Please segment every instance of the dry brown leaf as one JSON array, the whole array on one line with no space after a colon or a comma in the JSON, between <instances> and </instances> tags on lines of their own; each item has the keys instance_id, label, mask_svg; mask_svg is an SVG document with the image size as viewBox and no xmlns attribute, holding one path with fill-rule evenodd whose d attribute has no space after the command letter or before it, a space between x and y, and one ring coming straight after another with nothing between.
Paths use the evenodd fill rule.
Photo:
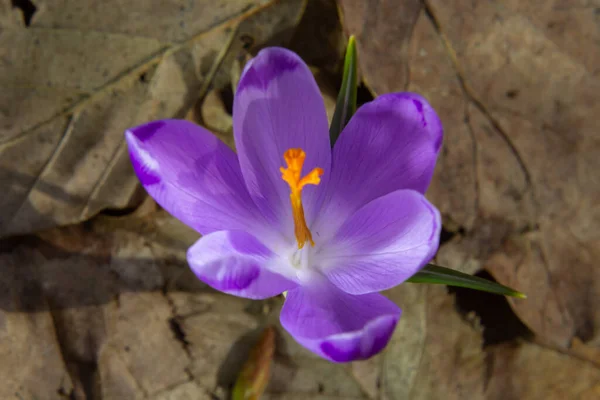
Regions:
<instances>
[{"instance_id":1,"label":"dry brown leaf","mask_svg":"<svg viewBox=\"0 0 600 400\"><path fill-rule=\"evenodd\" d=\"M388 291L388 296L403 308L403 314L396 331L383 356L381 379L382 383L381 393L384 399L479 399L483 399L483 385L485 373L485 354L482 350L482 340L480 328L465 321L455 310L454 297L448 295L445 287L407 284Z\"/></svg>"},{"instance_id":2,"label":"dry brown leaf","mask_svg":"<svg viewBox=\"0 0 600 400\"><path fill-rule=\"evenodd\" d=\"M413 27L422 7L422 2L418 0L406 0L402 1L390 0L338 0L342 14L342 21L347 35L356 35L360 69L363 80L374 93L381 94L405 89L409 79L408 60L408 55L407 51Z\"/></svg>"},{"instance_id":3,"label":"dry brown leaf","mask_svg":"<svg viewBox=\"0 0 600 400\"><path fill-rule=\"evenodd\" d=\"M290 48L298 54L306 63L329 73L337 73L341 67L341 64L344 57L346 45L346 38L343 32L339 16L339 11L335 0L311 0L308 3L304 14L295 31L292 39L290 42ZM336 92L333 98L337 98Z\"/></svg>"},{"instance_id":4,"label":"dry brown leaf","mask_svg":"<svg viewBox=\"0 0 600 400\"><path fill-rule=\"evenodd\" d=\"M476 150L473 163L477 176L477 220L462 245L465 258L475 258L501 280L529 294L530 300L513 302L516 312L541 338L552 344L567 347L574 337L598 345L600 338L600 311L595 305L600 295L600 276L594 262L600 255L600 215L597 200L600 196L600 183L593 172L599 169L600 140L596 132L596 122L600 107L597 94L600 84L590 64L599 57L593 49L600 33L588 29L594 19L593 12L584 13L578 8L563 8L558 0L540 8L513 2L504 7L494 3L472 3L429 1L429 9L445 42L447 51L462 82L468 105L465 112ZM578 44L574 47L563 40L555 41L557 18L563 22L579 20L581 24L565 28ZM447 125L446 130L451 136L453 127Z\"/></svg>"},{"instance_id":5,"label":"dry brown leaf","mask_svg":"<svg viewBox=\"0 0 600 400\"><path fill-rule=\"evenodd\" d=\"M201 105L201 120L203 125L212 132L214 133L229 146L234 148L233 137L233 122L231 114L228 113L226 106L219 90L212 90L207 95ZM193 116L187 118L194 120Z\"/></svg>"},{"instance_id":6,"label":"dry brown leaf","mask_svg":"<svg viewBox=\"0 0 600 400\"><path fill-rule=\"evenodd\" d=\"M198 353L202 363L210 366L215 377L222 360L194 348L207 348L218 342L226 350L232 345L230 338L248 333L248 326L239 324L243 329L227 335L231 328L226 317L213 319L210 328L223 336L201 337L192 343L188 342L182 327L185 322L182 312L187 312L204 296L212 303L226 304L229 313L234 304L242 311L248 301L226 296L228 301L218 301L210 291L194 277L183 260L187 244L180 241L177 229L172 236L163 221L153 215L142 224L127 217L127 231L105 221L94 221L86 227L68 227L45 232L39 236L12 240L1 255L2 272L0 280L0 318L3 327L0 347L3 363L0 371L4 383L0 389L0 398L27 398L56 399L60 394L77 398L127 399L146 398L158 399L207 398L213 389L207 379L196 379L193 374L195 362L194 355ZM28 368L13 368L25 361ZM142 233L132 232L136 224ZM168 235L172 241L161 240ZM170 288L176 292L163 292Z\"/></svg>"},{"instance_id":7,"label":"dry brown leaf","mask_svg":"<svg viewBox=\"0 0 600 400\"><path fill-rule=\"evenodd\" d=\"M0 371L3 383L0 388L0 398L10 399L15 398L29 399L52 400L57 398L59 393L69 394L73 388L73 384L62 356L53 325L52 316L47 312L25 313L6 313L0 310ZM0 259L3 274L12 273L19 277L18 269L21 265L21 258L23 254L12 256L1 254ZM26 302L44 302L40 292L31 284L27 290L27 294L19 296L15 295L11 305L27 307ZM33 279L23 275L19 280L33 284ZM0 288L4 291L8 290L2 281ZM2 297L7 296L5 291Z\"/></svg>"},{"instance_id":8,"label":"dry brown leaf","mask_svg":"<svg viewBox=\"0 0 600 400\"><path fill-rule=\"evenodd\" d=\"M384 399L484 399L488 400L545 399L596 399L600 393L600 365L597 358L597 350L576 342L571 350L550 349L535 343L516 341L483 347L482 330L477 319L470 315L462 316L456 311L454 296L448 295L443 287L416 285L404 285L388 292L388 296L398 303L403 309L403 316L388 347L382 355L384 361L379 365L382 385L379 395Z\"/></svg>"},{"instance_id":9,"label":"dry brown leaf","mask_svg":"<svg viewBox=\"0 0 600 400\"><path fill-rule=\"evenodd\" d=\"M504 3L429 0L412 25L399 24L392 11L384 13L386 2L367 10L367 2L341 1L346 31L358 34L361 59L368 57L373 65L390 63L397 71L379 84L369 80L380 71L376 68L362 68L365 81L377 93L402 90L409 69L408 89L424 94L438 111L445 127L445 143L428 196L443 212L444 226L452 239L440 248L438 263L472 273L485 267L500 281L529 294L526 301L510 300L512 307L537 336L536 341L562 350L566 359L554 358L558 353L529 343L510 351L510 346L479 352L484 356L497 353L498 360L507 359L503 372L517 387L515 398L545 398L553 389L552 377L562 368L582 362L578 358L597 363L595 351L568 350L571 343L585 343L596 350L600 339L600 311L595 305L600 297L600 274L594 263L600 255L599 209L600 183L596 178L600 141L595 128L599 108L597 63L600 55L595 49L599 34L591 7L572 7L563 2L512 1ZM467 397L504 398L499 385L494 393L481 387L481 382L494 382L494 372L486 371L484 363L463 377L473 385L443 386L443 381L458 367L436 361L441 369L424 369L422 362L434 360L426 344L435 325L416 323L412 328L422 332L402 338L409 343L397 351L394 344L383 354L386 360L395 358L397 365L384 367L383 376L391 375L385 390L392 390L391 398L461 398L460 390L468 389ZM570 392L557 383L558 398L595 398L597 391L593 367L585 378L578 379ZM548 373L525 385L525 367L512 376L512 362L534 367L537 356L549 359ZM404 306L403 324L419 309L435 308L424 294L412 312ZM452 345L451 340L439 346L449 351L466 348L467 343ZM381 52L381 43L397 42L390 54ZM458 325L438 329L449 334L466 329ZM371 33L360 46L362 27ZM422 347L423 360L411 354ZM394 36L381 33L404 30ZM402 43L410 41L407 52Z\"/></svg>"},{"instance_id":10,"label":"dry brown leaf","mask_svg":"<svg viewBox=\"0 0 600 400\"><path fill-rule=\"evenodd\" d=\"M486 399L493 400L511 400L534 399L561 400L565 399L584 400L591 400L600 398L600 369L589 362L532 344L522 343L496 346L488 351L489 374L491 378L487 384Z\"/></svg>"},{"instance_id":11,"label":"dry brown leaf","mask_svg":"<svg viewBox=\"0 0 600 400\"><path fill-rule=\"evenodd\" d=\"M360 2L340 0L347 31L358 34L362 71L367 83L377 94L407 88L425 94L439 112L446 127L445 144L429 196L444 214L444 227L455 236L441 248L438 262L470 272L487 267L498 280L528 293L529 299L511 305L536 334L533 342L513 342L484 347L478 319L460 315L444 287L405 284L386 293L403 308L403 316L387 350L370 360L346 365L330 364L301 347L277 324L282 299L253 302L213 292L195 278L185 263L185 251L199 236L147 201L130 217L100 216L81 226L62 228L0 243L0 376L4 378L0 398L36 399L78 398L178 400L183 399L225 399L257 336L268 323L278 326L279 336L271 380L263 399L507 399L570 398L588 400L600 397L598 279L593 263L598 257L598 183L593 174L598 168L598 140L593 128L597 105L598 52L590 51L598 36L590 9L567 7L565 2L427 2L423 11L419 2ZM214 114L206 119L229 130L230 119L217 93L231 80L231 65L248 51L248 34L254 38L253 52L276 34L279 39L290 36L303 2L229 1L216 16L213 2L149 2L124 9L111 0L82 8L77 1L37 1L30 29L22 27L22 13L0 0L0 61L2 93L0 97L0 181L9 183L9 195L0 201L6 212L0 221L0 236L87 218L104 207L123 207L132 201L135 186L122 145L122 127L160 116L183 116L202 93ZM330 106L334 98L325 80L320 85ZM328 69L336 63L313 54ZM53 52L59 45L71 52ZM32 58L17 47L31 49Z\"/></svg>"},{"instance_id":12,"label":"dry brown leaf","mask_svg":"<svg viewBox=\"0 0 600 400\"><path fill-rule=\"evenodd\" d=\"M189 361L182 345L175 338L169 322L173 316L171 302L161 291L170 279L179 278L189 287L189 281L197 283L193 291L203 290L200 282L181 275L186 272L192 276L184 263L176 259L173 254L182 252L175 246L165 246L139 234L120 230L107 235L93 225L87 228L71 227L45 232L40 236L12 240L2 254L0 286L0 319L5 322L4 339L0 344L4 370L0 372L5 383L0 389L0 398L12 398L16 393L24 398L57 398L59 393L77 398L136 398L159 393L189 381L186 371ZM15 368L27 353L32 358L27 369ZM158 356L162 362L153 362Z\"/></svg>"},{"instance_id":13,"label":"dry brown leaf","mask_svg":"<svg viewBox=\"0 0 600 400\"><path fill-rule=\"evenodd\" d=\"M438 111L445 126L445 142L433 182L428 195L443 213L445 229L458 235L440 249L438 260L440 264L470 272L486 267L500 281L528 294L528 301L511 301L516 313L546 343L567 348L575 336L594 345L600 344L600 311L595 305L600 297L600 275L594 261L600 257L600 211L597 200L600 196L600 183L595 177L599 165L600 138L596 133L600 86L594 64L600 57L595 49L598 36L591 8L567 7L564 2L471 2L430 0L415 20L406 12L406 24L399 23L385 2L367 11L366 3L341 0L346 31L357 33L361 57L374 65L385 65L389 76L374 68L362 68L366 82L377 93L401 90L406 79L405 68L410 70L408 89L424 94ZM370 80L385 75L380 84ZM410 40L409 50L402 44Z\"/></svg>"},{"instance_id":14,"label":"dry brown leaf","mask_svg":"<svg viewBox=\"0 0 600 400\"><path fill-rule=\"evenodd\" d=\"M534 344L493 346L483 349L481 331L475 320L467 321L456 312L453 296L447 294L444 287L405 284L386 293L403 308L403 316L388 348L380 355L370 360L346 365L334 364L321 359L296 343L277 323L282 299L256 302L213 292L194 278L185 263L185 249L198 237L163 212L122 218L102 217L83 226L55 229L37 236L4 242L0 260L3 268L0 280L0 315L2 338L0 351L6 369L0 371L8 379L0 391L0 399L17 393L21 396L53 399L58 392L83 398L105 398L196 399L225 398L264 325L276 324L280 333L271 380L262 399L463 399L499 399L500 388L509 384L515 399L537 399L536 395L551 393L581 395L580 399L593 399L597 392L599 368L584 360L591 350L581 343L574 343L572 354L561 354ZM555 389L555 377L562 365L582 373L569 388L565 383L571 378L562 378ZM547 373L539 372L534 384L523 378L530 369L541 368L538 359L547 360ZM26 370L11 368L26 355L32 360Z\"/></svg>"},{"instance_id":15,"label":"dry brown leaf","mask_svg":"<svg viewBox=\"0 0 600 400\"><path fill-rule=\"evenodd\" d=\"M0 287L0 353L3 361L0 371L4 383L0 389L0 398L11 398L16 393L23 398L57 399L60 394L77 398L128 399L225 399L263 326L270 323L278 326L282 343L273 367L272 379L263 398L291 398L364 399L363 391L344 365L333 364L320 359L300 346L282 330L278 322L281 299L258 302L216 293L194 277L185 260L186 249L199 235L165 213L144 211L127 217L102 216L82 225L54 229L38 235L2 241ZM24 361L28 368L13 368Z\"/></svg>"},{"instance_id":16,"label":"dry brown leaf","mask_svg":"<svg viewBox=\"0 0 600 400\"><path fill-rule=\"evenodd\" d=\"M591 346L584 344L579 338L575 338L571 344L571 348L569 349L569 353L577 357L584 359L589 360L593 363L600 369L600 347L596 346Z\"/></svg>"},{"instance_id":17,"label":"dry brown leaf","mask_svg":"<svg viewBox=\"0 0 600 400\"><path fill-rule=\"evenodd\" d=\"M305 4L302 0L284 2L240 0L225 2L222 7L214 7L206 1L181 5L177 2L148 1L129 2L125 8L117 1L95 2L85 5L79 1L35 2L38 8L29 27L19 26L14 22L15 10L2 1L4 14L0 20L0 87L0 177L5 193L0 202L3 212L0 218L0 236L20 234L84 220L106 208L124 208L136 201L138 185L131 169L123 137L126 128L149 120L170 117L182 117L197 98L202 96L211 84L222 85L232 62L244 46L241 37L252 37L256 45L272 39L284 40L299 19Z\"/></svg>"}]
</instances>

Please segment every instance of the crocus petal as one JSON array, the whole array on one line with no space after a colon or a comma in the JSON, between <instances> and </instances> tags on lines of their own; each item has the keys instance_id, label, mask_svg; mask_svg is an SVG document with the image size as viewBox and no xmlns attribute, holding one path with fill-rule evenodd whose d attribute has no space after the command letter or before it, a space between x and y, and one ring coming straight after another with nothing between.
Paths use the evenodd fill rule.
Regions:
<instances>
[{"instance_id":1,"label":"crocus petal","mask_svg":"<svg viewBox=\"0 0 600 400\"><path fill-rule=\"evenodd\" d=\"M281 260L255 237L243 231L218 231L205 236L200 239L188 250L187 257L190 266L198 278L212 287L220 291L245 298L262 299L271 297L296 287L296 283L273 271L277 267L281 266Z\"/></svg>"},{"instance_id":2,"label":"crocus petal","mask_svg":"<svg viewBox=\"0 0 600 400\"><path fill-rule=\"evenodd\" d=\"M186 224L203 234L226 229L236 229L251 230L258 226L264 226L260 214L254 205L248 193L243 180L236 154L211 133L197 125L183 120L162 120L148 123L131 129L126 132L126 139L134 170L145 189L163 208Z\"/></svg>"},{"instance_id":3,"label":"crocus petal","mask_svg":"<svg viewBox=\"0 0 600 400\"><path fill-rule=\"evenodd\" d=\"M290 188L281 178L280 167L285 167L283 153L290 148L302 148L306 154L303 173L307 173L316 167L324 168L325 173L319 186L307 186L303 191L303 200L306 219L309 226L316 213L319 194L325 185L329 174L331 154L328 132L328 122L323 100L313 76L304 62L293 52L280 48L268 48L261 51L246 67L241 77L234 100L233 111L233 123L236 147L245 181L252 198L270 222L279 226L284 234L293 237L293 222L290 203Z\"/></svg>"},{"instance_id":4,"label":"crocus petal","mask_svg":"<svg viewBox=\"0 0 600 400\"><path fill-rule=\"evenodd\" d=\"M401 283L420 270L435 254L438 248L441 229L441 218L438 210L428 202L421 193L410 190L400 190L388 194L372 201L360 209L346 221L337 232L332 240L324 245L323 254L319 257L321 271L335 285L347 293L360 294L375 292L388 289Z\"/></svg>"},{"instance_id":5,"label":"crocus petal","mask_svg":"<svg viewBox=\"0 0 600 400\"><path fill-rule=\"evenodd\" d=\"M299 343L315 353L331 361L344 362L366 359L381 351L387 345L402 311L396 305L381 294L370 294L355 296L343 292L326 282L317 285L297 288L288 292L280 318L283 326Z\"/></svg>"},{"instance_id":6,"label":"crocus petal","mask_svg":"<svg viewBox=\"0 0 600 400\"><path fill-rule=\"evenodd\" d=\"M314 230L322 230L321 234L326 235L336 230L345 219L360 207L372 200L399 189L411 189L424 193L430 182L438 153L441 147L443 132L440 120L428 102L421 96L410 93L397 93L383 95L359 108L341 134L333 149L332 170L324 205L319 215L328 215L323 222L320 217ZM337 221L337 225L330 222Z\"/></svg>"}]
</instances>

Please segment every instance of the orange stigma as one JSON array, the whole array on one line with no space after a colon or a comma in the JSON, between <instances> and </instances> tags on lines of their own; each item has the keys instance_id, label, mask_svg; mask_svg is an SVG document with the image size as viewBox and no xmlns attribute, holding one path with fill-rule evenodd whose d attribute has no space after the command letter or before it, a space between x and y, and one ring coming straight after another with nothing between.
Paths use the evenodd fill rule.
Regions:
<instances>
[{"instance_id":1,"label":"orange stigma","mask_svg":"<svg viewBox=\"0 0 600 400\"><path fill-rule=\"evenodd\" d=\"M324 172L322 168L315 168L303 177L301 177L301 172L306 156L305 152L299 148L294 148L287 150L284 154L284 158L288 168L281 167L282 179L290 186L290 198L292 207L295 230L295 234L299 249L303 248L306 241L310 241L311 245L314 246L314 242L310 231L306 223L301 197L301 192L304 186L309 184L316 185L320 184L320 178Z\"/></svg>"}]
</instances>

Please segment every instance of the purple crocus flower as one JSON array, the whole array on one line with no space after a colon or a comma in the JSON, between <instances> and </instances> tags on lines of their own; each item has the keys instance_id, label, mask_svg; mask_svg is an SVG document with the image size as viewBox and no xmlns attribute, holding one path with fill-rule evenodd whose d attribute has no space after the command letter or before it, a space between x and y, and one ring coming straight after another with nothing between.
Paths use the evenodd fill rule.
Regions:
<instances>
[{"instance_id":1,"label":"purple crocus flower","mask_svg":"<svg viewBox=\"0 0 600 400\"><path fill-rule=\"evenodd\" d=\"M299 343L324 358L337 362L365 359L382 350L389 340L402 311L396 305L378 292L400 284L424 266L437 251L441 226L439 211L422 196L430 182L442 139L442 126L435 112L423 97L408 92L383 95L358 109L331 150L324 102L308 66L295 54L282 48L269 48L260 52L244 69L234 101L233 124L237 154L201 126L182 120L164 120L152 122L127 130L126 138L135 172L150 195L170 213L203 235L187 252L189 264L199 279L221 292L253 299L264 299L288 291L280 318L283 326Z\"/></svg>"}]
</instances>

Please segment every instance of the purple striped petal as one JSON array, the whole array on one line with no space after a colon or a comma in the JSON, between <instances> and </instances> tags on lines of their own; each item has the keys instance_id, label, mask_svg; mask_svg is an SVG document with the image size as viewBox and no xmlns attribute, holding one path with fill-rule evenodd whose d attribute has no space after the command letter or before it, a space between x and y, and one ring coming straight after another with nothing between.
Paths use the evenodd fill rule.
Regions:
<instances>
[{"instance_id":1,"label":"purple striped petal","mask_svg":"<svg viewBox=\"0 0 600 400\"><path fill-rule=\"evenodd\" d=\"M382 291L398 285L420 270L435 254L438 248L441 229L441 218L438 210L428 202L421 193L410 190L399 190L374 200L360 209L345 222L331 241L324 245L324 253L319 259L321 271L327 276L332 283L345 292L353 294L361 294Z\"/></svg>"},{"instance_id":2,"label":"purple striped petal","mask_svg":"<svg viewBox=\"0 0 600 400\"><path fill-rule=\"evenodd\" d=\"M280 48L268 48L260 52L246 67L241 77L234 101L233 114L233 123L236 147L247 187L253 200L271 223L279 227L286 236L293 240L293 222L289 197L290 188L281 178L280 167L285 166L283 155L289 148L301 148L307 153L303 174L317 167L323 168L325 173L319 186L308 186L303 192L304 209L309 227L316 214L319 202L317 198L326 184L330 168L331 152L328 133L328 123L323 99L311 72L304 62L293 52Z\"/></svg>"},{"instance_id":3,"label":"purple striped petal","mask_svg":"<svg viewBox=\"0 0 600 400\"><path fill-rule=\"evenodd\" d=\"M133 167L140 181L149 194L166 210L180 220L203 234L226 229L239 229L252 231L265 223L249 195L243 180L238 160L234 152L212 134L203 128L188 121L180 120L162 120L148 123L131 129L126 132L126 138Z\"/></svg>"},{"instance_id":4,"label":"purple striped petal","mask_svg":"<svg viewBox=\"0 0 600 400\"><path fill-rule=\"evenodd\" d=\"M319 214L326 218L319 218L314 229L326 237L334 232L346 218L368 202L384 195L400 189L410 189L424 193L430 182L441 145L443 132L440 120L428 102L421 96L410 93L396 93L381 96L359 109L342 132L333 149L332 168L330 180L324 205Z\"/></svg>"},{"instance_id":5,"label":"purple striped petal","mask_svg":"<svg viewBox=\"0 0 600 400\"><path fill-rule=\"evenodd\" d=\"M381 294L369 294L356 296L345 293L328 283L322 282L315 286L297 288L288 292L281 314L281 324L299 343L320 356L334 362L345 362L366 359L380 352L387 344L400 317L401 311L396 305Z\"/></svg>"},{"instance_id":6,"label":"purple striped petal","mask_svg":"<svg viewBox=\"0 0 600 400\"><path fill-rule=\"evenodd\" d=\"M218 231L203 237L190 247L187 254L188 263L198 278L210 286L220 291L241 297L256 299L262 299L271 297L296 287L296 283L273 271L277 268L282 268L283 262L256 238L249 234L241 231Z\"/></svg>"}]
</instances>

